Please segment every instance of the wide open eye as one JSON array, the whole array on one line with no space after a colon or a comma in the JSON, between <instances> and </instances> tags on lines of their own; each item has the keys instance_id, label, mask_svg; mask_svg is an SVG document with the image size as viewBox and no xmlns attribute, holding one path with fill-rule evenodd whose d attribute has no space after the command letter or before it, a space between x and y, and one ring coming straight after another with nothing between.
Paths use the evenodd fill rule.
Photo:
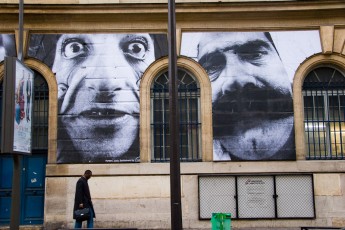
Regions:
<instances>
[{"instance_id":1,"label":"wide open eye","mask_svg":"<svg viewBox=\"0 0 345 230\"><path fill-rule=\"evenodd\" d=\"M63 54L65 58L70 59L86 54L88 50L86 45L82 40L78 39L68 39L63 42L62 53Z\"/></svg>"},{"instance_id":2,"label":"wide open eye","mask_svg":"<svg viewBox=\"0 0 345 230\"><path fill-rule=\"evenodd\" d=\"M129 41L124 44L123 45L123 49L124 53L132 58L140 60L144 60L145 58L146 53L148 50L148 44L145 38L137 38L133 40L131 40Z\"/></svg>"}]
</instances>

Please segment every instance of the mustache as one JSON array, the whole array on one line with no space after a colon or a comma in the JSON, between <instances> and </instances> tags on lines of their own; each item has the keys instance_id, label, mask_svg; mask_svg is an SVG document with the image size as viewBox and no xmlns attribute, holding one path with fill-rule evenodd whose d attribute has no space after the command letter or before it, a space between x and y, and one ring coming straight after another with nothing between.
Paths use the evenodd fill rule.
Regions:
<instances>
[{"instance_id":1,"label":"mustache","mask_svg":"<svg viewBox=\"0 0 345 230\"><path fill-rule=\"evenodd\" d=\"M226 93L213 103L213 133L215 137L220 137L230 135L236 135L235 133L240 130L247 130L259 126L262 121L272 121L293 116L293 101L290 94L284 94L270 87L266 87L260 88L253 85L248 85L240 89Z\"/></svg>"},{"instance_id":2,"label":"mustache","mask_svg":"<svg viewBox=\"0 0 345 230\"><path fill-rule=\"evenodd\" d=\"M258 87L253 84L248 84L243 87L234 89L226 92L214 102L212 106L214 112L221 111L234 114L239 113L257 113L261 114L272 113L286 113L293 112L293 102L292 97L290 93L283 93L278 90L268 86Z\"/></svg>"}]
</instances>

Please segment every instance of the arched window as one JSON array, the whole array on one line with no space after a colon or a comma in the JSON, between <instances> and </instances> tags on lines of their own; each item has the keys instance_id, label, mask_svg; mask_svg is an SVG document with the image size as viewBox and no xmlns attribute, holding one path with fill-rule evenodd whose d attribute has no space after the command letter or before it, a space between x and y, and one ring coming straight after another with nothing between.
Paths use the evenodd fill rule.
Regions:
<instances>
[{"instance_id":1,"label":"arched window","mask_svg":"<svg viewBox=\"0 0 345 230\"><path fill-rule=\"evenodd\" d=\"M200 111L200 88L196 78L191 75L187 70L179 68L178 71L178 104L180 124L180 157L181 161L201 161L201 153L200 142L201 134ZM155 78L151 86L151 118L152 162L162 162L170 160L169 126L169 81L168 72L164 71Z\"/></svg>"},{"instance_id":2,"label":"arched window","mask_svg":"<svg viewBox=\"0 0 345 230\"><path fill-rule=\"evenodd\" d=\"M305 135L307 155L307 159L344 159L345 143L345 78L343 72L331 67L320 67L311 71L306 77L303 84L302 90L304 101L304 119Z\"/></svg>"}]
</instances>

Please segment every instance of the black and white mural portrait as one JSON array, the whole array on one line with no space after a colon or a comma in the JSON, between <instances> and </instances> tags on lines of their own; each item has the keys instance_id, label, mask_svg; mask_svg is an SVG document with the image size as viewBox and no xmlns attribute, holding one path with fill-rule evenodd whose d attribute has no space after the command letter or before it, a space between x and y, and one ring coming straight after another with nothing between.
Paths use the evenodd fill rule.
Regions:
<instances>
[{"instance_id":1,"label":"black and white mural portrait","mask_svg":"<svg viewBox=\"0 0 345 230\"><path fill-rule=\"evenodd\" d=\"M206 71L210 79L212 88L213 126L213 159L217 161L236 160L296 160L294 137L294 123L292 93L292 83L295 71L300 63L313 54L321 52L319 31L290 31L288 32L200 32L182 33L181 55L195 59Z\"/></svg>"},{"instance_id":2,"label":"black and white mural portrait","mask_svg":"<svg viewBox=\"0 0 345 230\"><path fill-rule=\"evenodd\" d=\"M44 34L34 34L30 36L29 56L37 58L47 64L55 74L58 87L58 120L57 163L81 163L90 162L94 163L109 162L128 162L139 161L139 86L142 75L149 65L159 57L167 55L167 40L166 35L154 34L117 34Z\"/></svg>"},{"instance_id":3,"label":"black and white mural portrait","mask_svg":"<svg viewBox=\"0 0 345 230\"><path fill-rule=\"evenodd\" d=\"M16 56L15 35L14 37L14 34L0 34L0 62L4 60L6 56L10 56L12 57Z\"/></svg>"}]
</instances>

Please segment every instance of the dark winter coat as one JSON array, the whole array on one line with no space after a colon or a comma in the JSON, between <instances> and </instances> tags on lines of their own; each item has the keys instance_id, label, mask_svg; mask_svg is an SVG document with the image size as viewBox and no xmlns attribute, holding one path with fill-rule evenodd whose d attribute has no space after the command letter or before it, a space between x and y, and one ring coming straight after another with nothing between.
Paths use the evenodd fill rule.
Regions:
<instances>
[{"instance_id":1,"label":"dark winter coat","mask_svg":"<svg viewBox=\"0 0 345 230\"><path fill-rule=\"evenodd\" d=\"M78 209L79 209L79 205L82 203L84 208L90 208L92 209L94 214L94 218L96 217L91 198L89 187L86 178L82 176L77 182L76 187L73 214L73 219L75 219L74 211Z\"/></svg>"}]
</instances>

